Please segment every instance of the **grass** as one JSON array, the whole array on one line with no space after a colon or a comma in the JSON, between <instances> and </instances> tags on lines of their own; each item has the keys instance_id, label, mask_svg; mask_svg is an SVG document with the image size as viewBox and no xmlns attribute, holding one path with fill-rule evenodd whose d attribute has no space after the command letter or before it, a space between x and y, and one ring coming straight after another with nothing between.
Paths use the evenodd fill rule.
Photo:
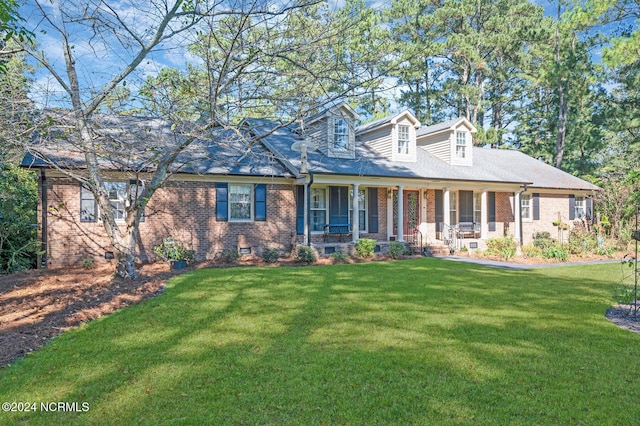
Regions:
<instances>
[{"instance_id":1,"label":"grass","mask_svg":"<svg viewBox=\"0 0 640 426\"><path fill-rule=\"evenodd\" d=\"M397 262L307 267L204 269L173 278L163 295L66 333L27 358L0 370L0 401L89 403L88 412L41 412L29 413L0 413L0 424L429 424L617 424L640 424L638 365L640 358L640 336L613 326L603 317L621 275L620 266L615 264L518 271L507 271L429 258Z\"/></svg>"}]
</instances>

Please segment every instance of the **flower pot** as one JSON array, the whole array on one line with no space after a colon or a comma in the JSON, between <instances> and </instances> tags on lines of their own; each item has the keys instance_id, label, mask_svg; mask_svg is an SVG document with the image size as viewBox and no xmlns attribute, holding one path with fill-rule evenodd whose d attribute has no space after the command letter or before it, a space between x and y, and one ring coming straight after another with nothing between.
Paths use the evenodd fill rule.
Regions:
<instances>
[{"instance_id":1,"label":"flower pot","mask_svg":"<svg viewBox=\"0 0 640 426\"><path fill-rule=\"evenodd\" d=\"M186 260L171 260L170 262L170 266L171 270L180 270L186 268L187 264Z\"/></svg>"}]
</instances>

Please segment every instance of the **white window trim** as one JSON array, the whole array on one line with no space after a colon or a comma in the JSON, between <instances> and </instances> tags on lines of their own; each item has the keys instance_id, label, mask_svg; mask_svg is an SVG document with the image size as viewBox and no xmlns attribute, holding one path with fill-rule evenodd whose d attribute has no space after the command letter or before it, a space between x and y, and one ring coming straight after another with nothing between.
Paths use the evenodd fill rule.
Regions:
<instances>
[{"instance_id":1,"label":"white window trim","mask_svg":"<svg viewBox=\"0 0 640 426\"><path fill-rule=\"evenodd\" d=\"M454 226L459 223L458 208L458 190L449 190L449 225ZM452 213L456 213L452 216Z\"/></svg>"},{"instance_id":2,"label":"white window trim","mask_svg":"<svg viewBox=\"0 0 640 426\"><path fill-rule=\"evenodd\" d=\"M482 193L480 192L474 192L473 197L473 213L474 223L481 223L482 221L482 203L481 199ZM478 218L478 220L476 220L476 215Z\"/></svg>"},{"instance_id":3,"label":"white window trim","mask_svg":"<svg viewBox=\"0 0 640 426\"><path fill-rule=\"evenodd\" d=\"M574 201L575 201L574 206L574 215L575 219L581 219L585 217L586 215L586 208L585 197L583 196L575 196ZM580 208L582 214L578 214Z\"/></svg>"},{"instance_id":4,"label":"white window trim","mask_svg":"<svg viewBox=\"0 0 640 426\"><path fill-rule=\"evenodd\" d=\"M411 137L410 126L405 124L397 124L397 144L396 151L397 155L402 156L408 156L410 153L410 145ZM400 149L402 148L401 142L405 142L404 149ZM406 137L406 139L402 139L401 136L403 133ZM401 130L406 130L406 132L401 132Z\"/></svg>"},{"instance_id":5,"label":"white window trim","mask_svg":"<svg viewBox=\"0 0 640 426\"><path fill-rule=\"evenodd\" d=\"M324 208L312 208L312 201L310 202L309 213L311 219L311 211L323 211L324 209L325 215L325 224L328 220L329 210L329 190L328 186L316 186L311 188L310 192L320 189L324 190ZM324 229L319 230L315 230L311 229L313 224L309 223L311 234L324 234ZM312 199L312 194L309 194L311 201Z\"/></svg>"},{"instance_id":6,"label":"white window trim","mask_svg":"<svg viewBox=\"0 0 640 426\"><path fill-rule=\"evenodd\" d=\"M331 141L333 150L339 152L349 151L349 142L350 134L349 123L347 119L340 117L333 119L333 140ZM345 137L345 141L344 146L337 146L336 139L338 135L342 135ZM340 121L344 123L344 127L345 133L340 133L336 132L337 125Z\"/></svg>"},{"instance_id":7,"label":"white window trim","mask_svg":"<svg viewBox=\"0 0 640 426\"><path fill-rule=\"evenodd\" d=\"M112 211L115 213L115 210L112 203L116 202L122 203L122 207L123 217L117 217L114 213L114 218L116 222L124 222L126 218L126 208L129 206L130 202L127 196L129 188L128 182L124 181L108 181L104 183L108 193L109 202L111 203ZM117 187L124 184L124 190L123 199L117 198L111 198L110 193L112 187ZM116 195L119 196L118 187Z\"/></svg>"},{"instance_id":8,"label":"white window trim","mask_svg":"<svg viewBox=\"0 0 640 426\"><path fill-rule=\"evenodd\" d=\"M466 159L467 157L468 141L467 132L458 130L455 133L455 140L456 138L455 147L455 157L459 159ZM460 151L463 155L458 155ZM463 139L463 143L461 143L461 139Z\"/></svg>"},{"instance_id":9,"label":"white window trim","mask_svg":"<svg viewBox=\"0 0 640 426\"><path fill-rule=\"evenodd\" d=\"M520 197L521 211L521 215L522 221L529 222L533 222L533 198L531 194L521 194ZM525 206L528 210L528 215L524 214L525 210Z\"/></svg>"},{"instance_id":10,"label":"white window trim","mask_svg":"<svg viewBox=\"0 0 640 426\"><path fill-rule=\"evenodd\" d=\"M255 189L253 184L228 183L228 206L227 217L228 222L241 223L247 223L255 221L254 220ZM232 192L231 189L232 186L241 186L250 188L249 201L250 214L250 218L232 218L231 211L232 213L232 204L234 204L231 199Z\"/></svg>"}]
</instances>

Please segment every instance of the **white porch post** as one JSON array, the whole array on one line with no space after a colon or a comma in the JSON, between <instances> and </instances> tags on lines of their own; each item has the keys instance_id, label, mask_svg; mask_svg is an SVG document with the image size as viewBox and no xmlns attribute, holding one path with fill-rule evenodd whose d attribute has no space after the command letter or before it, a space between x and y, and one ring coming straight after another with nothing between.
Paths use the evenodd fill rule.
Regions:
<instances>
[{"instance_id":1,"label":"white porch post","mask_svg":"<svg viewBox=\"0 0 640 426\"><path fill-rule=\"evenodd\" d=\"M441 231L447 233L448 236L448 229L450 225L450 192L448 187L443 188L443 218L444 228L446 228Z\"/></svg>"},{"instance_id":2,"label":"white porch post","mask_svg":"<svg viewBox=\"0 0 640 426\"><path fill-rule=\"evenodd\" d=\"M353 184L352 209L352 232L353 242L356 243L359 238L359 196L358 198L359 184Z\"/></svg>"},{"instance_id":3,"label":"white porch post","mask_svg":"<svg viewBox=\"0 0 640 426\"><path fill-rule=\"evenodd\" d=\"M309 195L310 189L309 184L304 184L304 206L303 210L304 224L304 244L309 246L310 242L309 216L309 203L310 193Z\"/></svg>"},{"instance_id":4,"label":"white porch post","mask_svg":"<svg viewBox=\"0 0 640 426\"><path fill-rule=\"evenodd\" d=\"M520 241L521 227L521 192L517 191L514 197L514 211L515 231L514 239L519 246Z\"/></svg>"},{"instance_id":5,"label":"white porch post","mask_svg":"<svg viewBox=\"0 0 640 426\"><path fill-rule=\"evenodd\" d=\"M483 188L481 195L481 226L480 239L487 239L488 235L488 197L487 190Z\"/></svg>"},{"instance_id":6,"label":"white porch post","mask_svg":"<svg viewBox=\"0 0 640 426\"><path fill-rule=\"evenodd\" d=\"M397 230L397 241L404 241L403 236L404 232L403 225L404 214L403 207L403 186L399 185L397 188L398 192L398 206L397 211L398 215Z\"/></svg>"}]
</instances>

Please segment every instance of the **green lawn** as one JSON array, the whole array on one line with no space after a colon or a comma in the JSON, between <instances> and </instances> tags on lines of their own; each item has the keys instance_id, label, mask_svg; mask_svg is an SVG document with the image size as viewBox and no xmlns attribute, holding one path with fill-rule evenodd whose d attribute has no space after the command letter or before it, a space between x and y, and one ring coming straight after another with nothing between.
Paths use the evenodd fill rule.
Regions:
<instances>
[{"instance_id":1,"label":"green lawn","mask_svg":"<svg viewBox=\"0 0 640 426\"><path fill-rule=\"evenodd\" d=\"M640 425L640 378L640 336L612 325L603 317L623 272L619 264L570 267L524 271L509 271L427 258L399 262L309 267L240 268L200 270L173 278L162 296L95 321L60 337L32 355L0 371L0 401L37 402L38 413L0 413L0 424L302 424L541 424ZM39 403L60 402L88 403L88 412L42 412Z\"/></svg>"}]
</instances>

